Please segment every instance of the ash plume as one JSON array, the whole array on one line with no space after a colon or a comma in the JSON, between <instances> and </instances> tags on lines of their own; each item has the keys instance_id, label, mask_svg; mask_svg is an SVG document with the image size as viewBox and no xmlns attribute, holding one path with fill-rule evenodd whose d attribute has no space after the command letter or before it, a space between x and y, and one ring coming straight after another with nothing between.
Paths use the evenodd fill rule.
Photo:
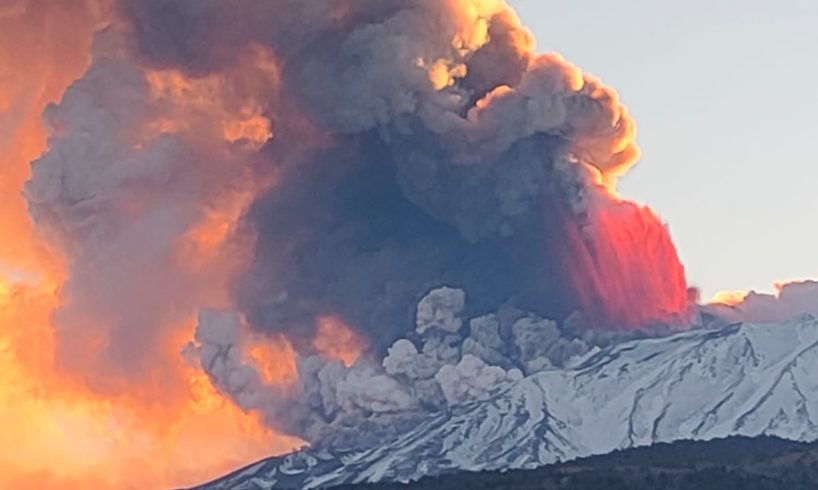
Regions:
<instances>
[{"instance_id":1,"label":"ash plume","mask_svg":"<svg viewBox=\"0 0 818 490\"><path fill-rule=\"evenodd\" d=\"M512 299L537 312L562 318L582 305L563 286L567 281L553 251L565 233L549 224L548 215L591 213L592 202L609 198L593 180L596 173L611 182L635 162L634 125L615 93L555 55L535 55L533 39L504 2L434 1L236 2L123 2L143 57L156 65L200 73L232 69L230 54L253 42L265 46L281 64L281 98L289 101L285 112L271 108L276 137L263 151L279 182L255 202L243 221L258 235L254 258L236 288L236 301L254 327L284 332L303 348L315 334L314 319L321 314L334 313L365 334L380 353L401 334L420 295L437 285L450 284L468 290L475 310L489 311ZM306 121L311 129L292 128L293 120Z\"/></svg>"},{"instance_id":2,"label":"ash plume","mask_svg":"<svg viewBox=\"0 0 818 490\"><path fill-rule=\"evenodd\" d=\"M233 99L203 105L187 101L185 90L195 91L196 87L170 89L150 80L145 69L133 63L120 36L109 30L97 36L92 65L82 78L68 88L60 104L48 106L43 117L49 133L48 152L32 163L32 176L23 189L30 214L42 235L66 258L68 278L62 288L62 305L55 313L58 358L64 370L79 374L101 391L121 391L123 379L138 379L160 368L151 354L161 350L168 336L204 303L218 302L220 293L213 284L227 266L224 260L211 260L193 234L212 210L229 202L245 187L250 175L244 162L250 151L244 146L222 141L221 122L232 109ZM212 81L224 86L234 83L227 77Z\"/></svg>"},{"instance_id":3,"label":"ash plume","mask_svg":"<svg viewBox=\"0 0 818 490\"><path fill-rule=\"evenodd\" d=\"M366 447L393 435L426 414L480 397L526 375L567 363L602 344L687 322L690 301L683 270L664 224L648 209L620 199L612 189L638 158L634 123L615 92L554 54L536 55L533 38L503 0L237 0L123 0L117 4L122 21L101 37L92 68L46 116L52 128L51 150L35 163L26 194L34 221L69 255L68 300L60 312L67 359L88 362L71 343L96 345L86 319L99 319L107 333L102 363L129 373L141 366L133 348L149 349L167 327L202 306L196 337L187 354L198 360L215 384L245 410L261 411L272 426L317 444ZM184 267L178 241L195 230L206 209L243 197L216 269ZM283 386L270 381L251 359L246 332L286 339L299 354L297 382ZM320 319L330 317L354 330L369 348L353 365L322 358ZM156 99L156 76L197 84L215 82L216 89ZM270 123L270 138L226 138L234 129L259 120ZM232 121L249 106L254 109L250 120ZM210 288L228 284L226 299ZM222 270L231 256L239 265Z\"/></svg>"}]
</instances>

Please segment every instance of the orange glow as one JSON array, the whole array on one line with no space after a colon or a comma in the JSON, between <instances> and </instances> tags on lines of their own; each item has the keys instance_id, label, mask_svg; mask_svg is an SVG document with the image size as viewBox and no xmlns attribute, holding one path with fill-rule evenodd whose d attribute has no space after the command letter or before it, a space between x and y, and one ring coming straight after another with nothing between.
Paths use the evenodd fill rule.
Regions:
<instances>
[{"instance_id":1,"label":"orange glow","mask_svg":"<svg viewBox=\"0 0 818 490\"><path fill-rule=\"evenodd\" d=\"M590 162L599 170L601 182L606 188L609 194L616 195L616 181L627 173L638 161L642 153L636 143L637 128L636 124L625 107L621 105L618 93L611 88L604 85L595 77L588 75L584 75L581 90L587 93L612 116L605 128L592 128L587 132L588 136L579 140L577 148L574 149L580 160Z\"/></svg>"},{"instance_id":2,"label":"orange glow","mask_svg":"<svg viewBox=\"0 0 818 490\"><path fill-rule=\"evenodd\" d=\"M74 489L100 488L123 489L166 488L191 484L213 478L249 461L300 446L300 440L279 435L266 428L256 415L244 413L216 391L203 372L184 363L179 353L192 334L192 325L173 331L161 352L153 354L165 370L135 384L124 395L102 396L56 372L53 365L53 336L49 323L51 310L58 301L56 294L46 286L21 286L2 283L0 300L0 414L3 436L0 440L0 488L35 489L48 482L59 488Z\"/></svg>"},{"instance_id":3,"label":"orange glow","mask_svg":"<svg viewBox=\"0 0 818 490\"><path fill-rule=\"evenodd\" d=\"M714 305L737 306L745 302L751 294L759 294L755 291L750 291L737 290L733 291L717 291L708 303ZM814 281L804 278L794 278L787 280L777 280L773 281L773 290L770 295L777 299L781 299L782 291L787 286L809 283Z\"/></svg>"},{"instance_id":4,"label":"orange glow","mask_svg":"<svg viewBox=\"0 0 818 490\"><path fill-rule=\"evenodd\" d=\"M201 221L190 229L179 241L178 248L178 261L194 270L200 270L204 267L208 267L211 273L221 272L220 282L225 282L232 272L241 267L240 259L247 251L251 244L246 242L249 238L243 243L231 235L235 225L242 213L251 202L254 195L254 189L227 195L216 206L205 209ZM226 299L223 295L221 300L213 300L212 306L226 307ZM227 243L233 237L233 243Z\"/></svg>"},{"instance_id":5,"label":"orange glow","mask_svg":"<svg viewBox=\"0 0 818 490\"><path fill-rule=\"evenodd\" d=\"M788 285L801 284L812 283L815 281L809 278L801 277L784 280L774 280L773 283L776 294L779 295L782 289Z\"/></svg>"},{"instance_id":6,"label":"orange glow","mask_svg":"<svg viewBox=\"0 0 818 490\"><path fill-rule=\"evenodd\" d=\"M175 70L150 71L146 76L154 100L172 101L165 114L148 126L145 138L165 133L193 131L200 137L203 133L214 141L241 142L257 148L273 137L271 122L263 115L265 101L241 96L223 97L226 87L239 83L228 75L213 75L199 79L189 78ZM247 88L255 85L266 89L251 90L255 93L265 93L277 87L279 74L276 63L266 51L259 48L242 57L238 70L241 85Z\"/></svg>"},{"instance_id":7,"label":"orange glow","mask_svg":"<svg viewBox=\"0 0 818 490\"><path fill-rule=\"evenodd\" d=\"M0 229L12 234L0 241L0 458L0 488L20 490L58 488L67 490L148 489L188 486L213 478L246 462L300 446L302 441L272 432L254 414L246 414L217 392L203 372L187 364L180 352L193 336L193 318L166 330L156 352L145 352L155 367L116 396L100 394L58 370L55 359L56 338L51 314L62 305L61 287L66 278L66 264L60 253L46 245L34 230L21 195L22 184L30 177L29 165L46 147L45 132L39 117L46 105L58 101L67 86L87 68L93 31L104 24L104 1L79 0L70 2L18 2L0 8L0 45L15 49L0 49L0 188ZM249 200L252 187L223 197L179 243L179 254L188 260L192 269L206 266L219 285L234 265L225 261L224 244L234 221ZM223 108L220 138L262 144L270 135L269 125L254 105L243 108ZM88 336L91 350L101 348L106 339L101 332ZM122 213L138 214L143 203L138 200L128 203ZM207 298L218 305L225 295L218 286Z\"/></svg>"},{"instance_id":8,"label":"orange glow","mask_svg":"<svg viewBox=\"0 0 818 490\"><path fill-rule=\"evenodd\" d=\"M747 291L720 291L715 293L709 302L711 304L719 304L729 306L734 306L743 303L750 293Z\"/></svg>"},{"instance_id":9,"label":"orange glow","mask_svg":"<svg viewBox=\"0 0 818 490\"><path fill-rule=\"evenodd\" d=\"M467 71L466 66L462 64L456 64L452 66L446 59L440 59L428 65L422 60L418 61L419 66L426 68L428 75L430 81L435 90L442 90L453 85L456 78L460 78L465 76Z\"/></svg>"},{"instance_id":10,"label":"orange glow","mask_svg":"<svg viewBox=\"0 0 818 490\"><path fill-rule=\"evenodd\" d=\"M233 143L239 141L248 141L254 144L259 145L273 137L270 126L270 121L261 116L250 114L246 119L229 121L224 124L224 136L227 141Z\"/></svg>"},{"instance_id":11,"label":"orange glow","mask_svg":"<svg viewBox=\"0 0 818 490\"><path fill-rule=\"evenodd\" d=\"M36 378L19 367L12 351L0 348L0 413L4 421L4 436L0 444L0 485L4 488L43 488L40 477L60 488L77 489L97 488L126 489L163 488L191 484L215 477L247 461L298 446L299 441L274 434L255 416L245 414L217 393L205 376L196 370L179 366L181 380L169 397L148 401L137 396L141 387L135 387L136 396L101 397L74 383L40 372Z\"/></svg>"},{"instance_id":12,"label":"orange glow","mask_svg":"<svg viewBox=\"0 0 818 490\"><path fill-rule=\"evenodd\" d=\"M191 484L213 478L245 462L299 446L301 441L273 433L254 415L247 415L220 395L201 371L185 364L179 353L192 334L192 325L177 329L169 338L159 357L170 370L160 374L163 379L149 377L123 395L101 396L75 381L64 377L54 370L53 351L54 340L49 322L51 307L60 300L49 286L22 286L2 282L0 299L0 414L3 436L0 440L0 488L30 489L43 488L45 482L64 489L126 489L165 488Z\"/></svg>"},{"instance_id":13,"label":"orange glow","mask_svg":"<svg viewBox=\"0 0 818 490\"><path fill-rule=\"evenodd\" d=\"M287 385L292 385L297 379L296 352L290 343L282 336L278 336L276 339L253 343L247 350L247 356L255 365L266 384Z\"/></svg>"},{"instance_id":14,"label":"orange glow","mask_svg":"<svg viewBox=\"0 0 818 490\"><path fill-rule=\"evenodd\" d=\"M313 341L313 346L325 359L340 360L349 368L362 354L368 346L366 340L349 327L338 316L325 315L317 319L317 333Z\"/></svg>"}]
</instances>

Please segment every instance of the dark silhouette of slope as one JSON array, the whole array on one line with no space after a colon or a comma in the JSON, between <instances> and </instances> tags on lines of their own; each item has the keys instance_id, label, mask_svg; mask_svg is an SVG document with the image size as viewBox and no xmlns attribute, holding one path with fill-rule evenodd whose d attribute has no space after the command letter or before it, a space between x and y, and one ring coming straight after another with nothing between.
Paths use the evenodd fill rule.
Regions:
<instances>
[{"instance_id":1,"label":"dark silhouette of slope","mask_svg":"<svg viewBox=\"0 0 818 490\"><path fill-rule=\"evenodd\" d=\"M818 490L818 443L806 444L769 437L733 437L727 439L708 441L682 441L626 450L531 470L520 470L504 472L456 473L421 480L410 484L387 483L339 486L336 490L579 490L779 490Z\"/></svg>"}]
</instances>

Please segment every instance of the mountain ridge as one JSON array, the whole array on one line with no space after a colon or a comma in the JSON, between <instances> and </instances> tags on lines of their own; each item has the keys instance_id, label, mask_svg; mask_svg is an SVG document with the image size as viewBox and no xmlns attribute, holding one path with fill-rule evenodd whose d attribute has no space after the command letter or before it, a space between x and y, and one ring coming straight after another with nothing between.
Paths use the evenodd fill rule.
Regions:
<instances>
[{"instance_id":1,"label":"mountain ridge","mask_svg":"<svg viewBox=\"0 0 818 490\"><path fill-rule=\"evenodd\" d=\"M766 436L748 437L736 436L730 438L705 441L693 441L685 440L627 449L530 470L479 472L458 472L425 478L408 484L389 482L343 485L333 488L339 490L430 490L467 488L493 490L612 490L652 490L659 487L671 490L693 489L700 490L813 490L818 479L818 443L802 443Z\"/></svg>"},{"instance_id":2,"label":"mountain ridge","mask_svg":"<svg viewBox=\"0 0 818 490\"><path fill-rule=\"evenodd\" d=\"M481 471L501 469L528 469L612 451L685 439L706 440L739 435L747 436L770 435L803 442L818 440L818 427L813 421L818 414L818 383L810 381L809 373L818 369L818 320L807 315L779 324L734 324L722 328L692 330L665 337L629 341L588 354L567 367L536 373L483 400L430 417L413 430L384 445L357 453L339 454L309 450L264 460L196 489L314 488L370 481L408 481L451 471Z\"/></svg>"}]
</instances>

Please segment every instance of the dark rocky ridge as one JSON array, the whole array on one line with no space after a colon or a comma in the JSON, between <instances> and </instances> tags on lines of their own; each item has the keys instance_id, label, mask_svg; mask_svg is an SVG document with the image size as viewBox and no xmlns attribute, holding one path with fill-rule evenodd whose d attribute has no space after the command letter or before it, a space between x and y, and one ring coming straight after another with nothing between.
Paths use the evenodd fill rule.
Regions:
<instances>
[{"instance_id":1,"label":"dark rocky ridge","mask_svg":"<svg viewBox=\"0 0 818 490\"><path fill-rule=\"evenodd\" d=\"M708 441L680 441L640 448L635 448L531 470L500 471L475 473L463 472L428 478L409 484L387 483L334 486L337 490L431 490L459 489L482 490L637 490L647 489L680 490L692 489L703 490L805 490L818 488L818 443L805 444L771 437L762 436L754 438L737 437Z\"/></svg>"}]
</instances>

